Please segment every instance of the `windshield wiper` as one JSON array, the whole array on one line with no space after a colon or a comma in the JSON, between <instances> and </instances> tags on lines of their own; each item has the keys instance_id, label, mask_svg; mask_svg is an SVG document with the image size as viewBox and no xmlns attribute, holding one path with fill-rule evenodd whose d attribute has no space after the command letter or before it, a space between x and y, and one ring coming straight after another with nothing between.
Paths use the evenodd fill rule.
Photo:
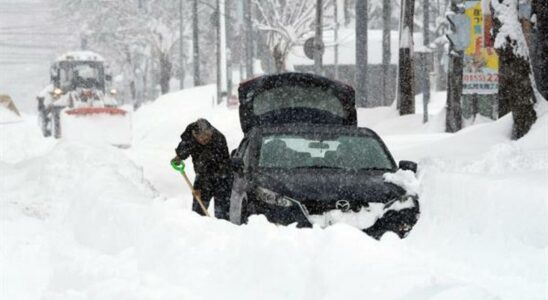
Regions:
<instances>
[{"instance_id":1,"label":"windshield wiper","mask_svg":"<svg viewBox=\"0 0 548 300\"><path fill-rule=\"evenodd\" d=\"M290 169L345 169L340 167L334 166L326 166L317 165L313 166L298 166Z\"/></svg>"},{"instance_id":2,"label":"windshield wiper","mask_svg":"<svg viewBox=\"0 0 548 300\"><path fill-rule=\"evenodd\" d=\"M368 168L360 168L357 170L367 170L380 171L378 170L385 171L390 171L393 169L391 168L375 167L370 167Z\"/></svg>"}]
</instances>

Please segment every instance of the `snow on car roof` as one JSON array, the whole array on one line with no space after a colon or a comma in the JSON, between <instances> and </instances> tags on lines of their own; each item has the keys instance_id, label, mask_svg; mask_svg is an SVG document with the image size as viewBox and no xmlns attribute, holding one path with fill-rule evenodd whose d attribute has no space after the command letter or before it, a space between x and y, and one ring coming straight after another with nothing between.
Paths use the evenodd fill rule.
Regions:
<instances>
[{"instance_id":1,"label":"snow on car roof","mask_svg":"<svg viewBox=\"0 0 548 300\"><path fill-rule=\"evenodd\" d=\"M64 54L58 57L56 61L65 61L69 60L80 61L104 61L104 58L100 55L94 52L90 51L72 51L70 52L64 53Z\"/></svg>"}]
</instances>

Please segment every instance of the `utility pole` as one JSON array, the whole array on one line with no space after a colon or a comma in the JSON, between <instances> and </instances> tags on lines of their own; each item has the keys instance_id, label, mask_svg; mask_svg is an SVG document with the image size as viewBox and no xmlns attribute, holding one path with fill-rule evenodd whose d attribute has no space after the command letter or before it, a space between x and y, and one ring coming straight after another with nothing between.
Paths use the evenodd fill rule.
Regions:
<instances>
[{"instance_id":1,"label":"utility pole","mask_svg":"<svg viewBox=\"0 0 548 300\"><path fill-rule=\"evenodd\" d=\"M390 74L389 74L391 59L391 23L392 5L390 0L383 0L383 20L382 43L383 52L382 57L382 95L383 93L382 105L389 106L394 99L391 93L391 89L394 86L389 86L389 82Z\"/></svg>"},{"instance_id":2,"label":"utility pole","mask_svg":"<svg viewBox=\"0 0 548 300\"><path fill-rule=\"evenodd\" d=\"M183 0L179 0L179 54L179 80L180 78L179 86L181 90L184 89L184 59L183 38L183 30L184 32L183 23Z\"/></svg>"},{"instance_id":3,"label":"utility pole","mask_svg":"<svg viewBox=\"0 0 548 300\"><path fill-rule=\"evenodd\" d=\"M356 1L355 7L356 15L356 73L355 77L356 93L356 105L360 107L370 107L374 106L373 103L368 102L367 91L367 81L368 59L368 45L367 41L368 37L368 1L365 0L361 1Z\"/></svg>"},{"instance_id":4,"label":"utility pole","mask_svg":"<svg viewBox=\"0 0 548 300\"><path fill-rule=\"evenodd\" d=\"M225 17L225 0L217 0L216 14L217 44L217 104L220 104L227 93L226 90L227 83L226 70L226 54Z\"/></svg>"},{"instance_id":5,"label":"utility pole","mask_svg":"<svg viewBox=\"0 0 548 300\"><path fill-rule=\"evenodd\" d=\"M398 76L398 106L400 115L415 114L414 99L413 44L413 29L414 7L414 0L402 0L401 10L400 27L399 55Z\"/></svg>"},{"instance_id":6,"label":"utility pole","mask_svg":"<svg viewBox=\"0 0 548 300\"><path fill-rule=\"evenodd\" d=\"M193 18L193 67L193 71L194 86L198 86L201 85L200 70L200 64L199 41L199 31L198 8L198 0L193 0L192 12Z\"/></svg>"},{"instance_id":7,"label":"utility pole","mask_svg":"<svg viewBox=\"0 0 548 300\"><path fill-rule=\"evenodd\" d=\"M231 7L232 0L226 0L224 9L225 11L225 29L224 33L225 39L225 44L226 53L225 51L226 59L226 86L227 95L228 97L232 90L232 67L233 59L232 46L234 42L232 37L233 27L232 27L234 23L232 22Z\"/></svg>"},{"instance_id":8,"label":"utility pole","mask_svg":"<svg viewBox=\"0 0 548 300\"><path fill-rule=\"evenodd\" d=\"M338 52L338 45L339 41L338 37L339 25L339 21L338 10L339 2L338 0L334 0L334 52L334 79L338 79L339 77L339 73Z\"/></svg>"},{"instance_id":9,"label":"utility pole","mask_svg":"<svg viewBox=\"0 0 548 300\"><path fill-rule=\"evenodd\" d=\"M241 0L244 1L244 23L245 31L244 29L245 35L245 56L246 74L246 78L251 78L254 74L253 70L254 58L254 45L253 36L252 13L252 4L251 0Z\"/></svg>"},{"instance_id":10,"label":"utility pole","mask_svg":"<svg viewBox=\"0 0 548 300\"><path fill-rule=\"evenodd\" d=\"M323 11L322 13L323 0L316 0L316 9L315 28L314 51L314 65L315 73L321 76L323 72L322 69L322 58L324 45L323 41L322 26L322 17Z\"/></svg>"},{"instance_id":11,"label":"utility pole","mask_svg":"<svg viewBox=\"0 0 548 300\"><path fill-rule=\"evenodd\" d=\"M429 61L427 58L431 56L431 52L428 47L430 43L429 34L429 0L423 0L423 50L420 54L421 60L421 69L422 73L421 84L423 96L423 123L428 122L428 106L430 99Z\"/></svg>"}]
</instances>

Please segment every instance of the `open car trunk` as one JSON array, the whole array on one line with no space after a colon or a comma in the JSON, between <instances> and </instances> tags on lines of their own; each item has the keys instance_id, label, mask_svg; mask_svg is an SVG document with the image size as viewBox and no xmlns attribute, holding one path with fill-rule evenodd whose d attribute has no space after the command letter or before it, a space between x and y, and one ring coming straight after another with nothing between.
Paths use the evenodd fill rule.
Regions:
<instances>
[{"instance_id":1,"label":"open car trunk","mask_svg":"<svg viewBox=\"0 0 548 300\"><path fill-rule=\"evenodd\" d=\"M319 76L313 74L297 73L284 73L259 77L240 84L239 91L240 106L239 110L241 126L244 134L256 126L296 123L346 125L357 126L357 116L355 106L355 92L351 86Z\"/></svg>"}]
</instances>

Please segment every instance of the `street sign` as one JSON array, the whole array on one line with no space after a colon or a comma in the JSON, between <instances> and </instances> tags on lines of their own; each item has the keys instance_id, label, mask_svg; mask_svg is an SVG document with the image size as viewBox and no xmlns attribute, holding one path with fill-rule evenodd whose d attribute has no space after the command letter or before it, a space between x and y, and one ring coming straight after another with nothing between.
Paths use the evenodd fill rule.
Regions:
<instances>
[{"instance_id":1,"label":"street sign","mask_svg":"<svg viewBox=\"0 0 548 300\"><path fill-rule=\"evenodd\" d=\"M481 1L465 1L465 15L470 21L469 27L470 34L468 42L468 46L464 50L464 55L463 62L464 66L463 73L463 94L496 94L498 91L498 76L499 60L493 45L491 33L492 23L492 18L489 12L482 11Z\"/></svg>"},{"instance_id":2,"label":"street sign","mask_svg":"<svg viewBox=\"0 0 548 300\"><path fill-rule=\"evenodd\" d=\"M325 51L325 47L324 43L320 40L320 44L316 46L315 43L315 39L316 38L312 37L308 39L307 39L304 44L304 52L306 56L310 59L314 59L314 51L319 48L321 55L323 55Z\"/></svg>"}]
</instances>

